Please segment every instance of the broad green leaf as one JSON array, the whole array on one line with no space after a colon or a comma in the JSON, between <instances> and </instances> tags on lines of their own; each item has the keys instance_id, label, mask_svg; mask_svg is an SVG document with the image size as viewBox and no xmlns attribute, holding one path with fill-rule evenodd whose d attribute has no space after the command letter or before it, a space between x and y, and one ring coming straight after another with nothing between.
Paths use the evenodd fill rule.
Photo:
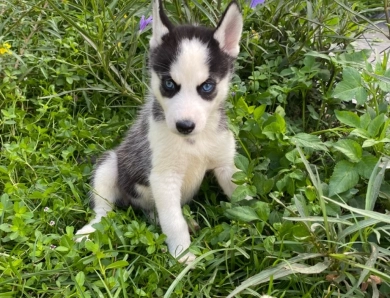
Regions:
<instances>
[{"instance_id":1,"label":"broad green leaf","mask_svg":"<svg viewBox=\"0 0 390 298\"><path fill-rule=\"evenodd\" d=\"M275 110L275 114L274 114L276 117L278 122L281 123L282 126L285 126L285 123L284 118L286 114L286 113L283 107L281 106L277 106Z\"/></svg>"},{"instance_id":2,"label":"broad green leaf","mask_svg":"<svg viewBox=\"0 0 390 298\"><path fill-rule=\"evenodd\" d=\"M369 179L373 170L374 169L377 162L378 162L378 158L377 158L374 156L370 155L366 155L365 157L364 155L359 163L357 163L356 168L360 176L365 177L363 178Z\"/></svg>"},{"instance_id":3,"label":"broad green leaf","mask_svg":"<svg viewBox=\"0 0 390 298\"><path fill-rule=\"evenodd\" d=\"M329 196L332 196L336 194L341 193L350 189L358 183L359 179L359 174L358 174L354 164L345 160L341 160L343 161L338 162L335 167L329 183Z\"/></svg>"},{"instance_id":4,"label":"broad green leaf","mask_svg":"<svg viewBox=\"0 0 390 298\"><path fill-rule=\"evenodd\" d=\"M79 271L76 276L75 279L77 283L80 287L84 285L85 279L85 275L83 271Z\"/></svg>"},{"instance_id":5,"label":"broad green leaf","mask_svg":"<svg viewBox=\"0 0 390 298\"><path fill-rule=\"evenodd\" d=\"M355 163L360 161L362 157L362 149L360 145L360 144L355 141L348 139L343 139L333 144L333 147L337 150L341 152L346 156L347 156L350 161Z\"/></svg>"},{"instance_id":6,"label":"broad green leaf","mask_svg":"<svg viewBox=\"0 0 390 298\"><path fill-rule=\"evenodd\" d=\"M273 116L269 117L267 121L264 126L263 131L262 131L264 135L266 135L269 139L274 140L276 139L278 134L284 134L286 131L286 124L284 119L280 114L276 113ZM283 111L284 112L285 111L281 109L281 111Z\"/></svg>"},{"instance_id":7,"label":"broad green leaf","mask_svg":"<svg viewBox=\"0 0 390 298\"><path fill-rule=\"evenodd\" d=\"M317 112L313 106L309 105L307 105L307 108L310 113L310 117L316 120L319 120L320 118L319 114Z\"/></svg>"},{"instance_id":8,"label":"broad green leaf","mask_svg":"<svg viewBox=\"0 0 390 298\"><path fill-rule=\"evenodd\" d=\"M327 151L327 147L325 145L318 136L316 136L304 133L299 133L294 136L291 139L292 142L301 147L308 148L315 150Z\"/></svg>"},{"instance_id":9,"label":"broad green leaf","mask_svg":"<svg viewBox=\"0 0 390 298\"><path fill-rule=\"evenodd\" d=\"M384 114L380 114L372 120L370 124L368 126L367 130L370 136L374 138L378 136L379 131L381 127L384 123L385 122L385 118Z\"/></svg>"},{"instance_id":10,"label":"broad green leaf","mask_svg":"<svg viewBox=\"0 0 390 298\"><path fill-rule=\"evenodd\" d=\"M357 128L353 130L350 134L351 135L360 137L365 139L370 138L370 137L367 131L363 129L359 128Z\"/></svg>"},{"instance_id":11,"label":"broad green leaf","mask_svg":"<svg viewBox=\"0 0 390 298\"><path fill-rule=\"evenodd\" d=\"M55 250L61 252L65 252L69 251L69 248L68 248L64 246L59 246L55 248Z\"/></svg>"},{"instance_id":12,"label":"broad green leaf","mask_svg":"<svg viewBox=\"0 0 390 298\"><path fill-rule=\"evenodd\" d=\"M381 76L376 76L380 81L378 85L379 85L380 89L385 92L390 92L390 81L389 83L390 75L390 69L387 69L383 77Z\"/></svg>"},{"instance_id":13,"label":"broad green leaf","mask_svg":"<svg viewBox=\"0 0 390 298\"><path fill-rule=\"evenodd\" d=\"M307 217L311 214L310 213L307 207L304 197L300 194L296 195L294 195L293 200L294 203L300 216L303 217Z\"/></svg>"},{"instance_id":14,"label":"broad green leaf","mask_svg":"<svg viewBox=\"0 0 390 298\"><path fill-rule=\"evenodd\" d=\"M369 113L367 111L366 113L360 116L360 128L365 129L367 129L368 126L371 121L371 117Z\"/></svg>"},{"instance_id":15,"label":"broad green leaf","mask_svg":"<svg viewBox=\"0 0 390 298\"><path fill-rule=\"evenodd\" d=\"M246 102L244 98L243 97L239 97L241 98L237 101L236 108L242 109L245 113L246 114L251 114L253 112L254 108L255 107L249 107Z\"/></svg>"},{"instance_id":16,"label":"broad green leaf","mask_svg":"<svg viewBox=\"0 0 390 298\"><path fill-rule=\"evenodd\" d=\"M367 147L371 147L378 144L382 143L386 143L390 142L390 139L389 138L385 138L381 140L379 140L369 139L364 141L364 143L362 145L363 148Z\"/></svg>"},{"instance_id":17,"label":"broad green leaf","mask_svg":"<svg viewBox=\"0 0 390 298\"><path fill-rule=\"evenodd\" d=\"M232 179L233 180L236 182L245 181L245 180L247 177L247 176L244 172L240 171L237 171L237 172L233 174Z\"/></svg>"},{"instance_id":18,"label":"broad green leaf","mask_svg":"<svg viewBox=\"0 0 390 298\"><path fill-rule=\"evenodd\" d=\"M257 190L257 193L261 195L265 195L269 193L272 189L274 185L274 181L272 178L268 179L265 175L258 173L257 172L253 178L253 183L255 186Z\"/></svg>"},{"instance_id":19,"label":"broad green leaf","mask_svg":"<svg viewBox=\"0 0 390 298\"><path fill-rule=\"evenodd\" d=\"M315 59L314 57L309 55L305 55L305 57L303 61L305 67L304 68L309 70L312 69L315 64Z\"/></svg>"},{"instance_id":20,"label":"broad green leaf","mask_svg":"<svg viewBox=\"0 0 390 298\"><path fill-rule=\"evenodd\" d=\"M113 269L125 267L129 265L129 263L128 262L124 260L120 260L110 264L105 268L108 269Z\"/></svg>"},{"instance_id":21,"label":"broad green leaf","mask_svg":"<svg viewBox=\"0 0 390 298\"><path fill-rule=\"evenodd\" d=\"M294 164L298 162L300 162L300 157L298 152L296 148L294 148L294 149L286 153L285 156L287 160Z\"/></svg>"},{"instance_id":22,"label":"broad green leaf","mask_svg":"<svg viewBox=\"0 0 390 298\"><path fill-rule=\"evenodd\" d=\"M258 106L254 111L253 115L255 120L259 120L262 116L264 113L267 106L268 105L263 104L263 105Z\"/></svg>"},{"instance_id":23,"label":"broad green leaf","mask_svg":"<svg viewBox=\"0 0 390 298\"><path fill-rule=\"evenodd\" d=\"M340 122L344 124L352 127L359 128L360 126L360 119L357 114L354 113L350 111L335 111L335 114L337 118Z\"/></svg>"},{"instance_id":24,"label":"broad green leaf","mask_svg":"<svg viewBox=\"0 0 390 298\"><path fill-rule=\"evenodd\" d=\"M260 218L252 207L248 206L237 206L239 207L234 207L230 209L227 209L225 213L230 218L238 220L245 222L249 222L257 220L260 220Z\"/></svg>"},{"instance_id":25,"label":"broad green leaf","mask_svg":"<svg viewBox=\"0 0 390 298\"><path fill-rule=\"evenodd\" d=\"M245 173L247 172L249 165L249 159L242 155L240 155L239 154L235 156L235 164L237 168Z\"/></svg>"},{"instance_id":26,"label":"broad green leaf","mask_svg":"<svg viewBox=\"0 0 390 298\"><path fill-rule=\"evenodd\" d=\"M337 85L334 91L333 96L342 100L347 101L351 101L352 99L356 99L357 103L361 105L365 103L367 99L367 91L363 86L361 82L361 76L359 72L355 69L351 67L345 67L343 71L343 80L339 83Z\"/></svg>"},{"instance_id":27,"label":"broad green leaf","mask_svg":"<svg viewBox=\"0 0 390 298\"><path fill-rule=\"evenodd\" d=\"M250 207L254 210L255 210L260 219L264 221L267 221L269 217L271 210L270 212L270 208L269 204L261 201L257 201Z\"/></svg>"},{"instance_id":28,"label":"broad green leaf","mask_svg":"<svg viewBox=\"0 0 390 298\"><path fill-rule=\"evenodd\" d=\"M256 194L256 187L254 186L243 185L239 185L234 191L232 195L231 200L233 202L237 202L242 200L246 198L246 196L255 196Z\"/></svg>"},{"instance_id":29,"label":"broad green leaf","mask_svg":"<svg viewBox=\"0 0 390 298\"><path fill-rule=\"evenodd\" d=\"M314 51L311 51L307 53L306 52L305 56L310 56L318 58L321 58L326 60L330 60L330 57L328 55L322 54L318 52Z\"/></svg>"},{"instance_id":30,"label":"broad green leaf","mask_svg":"<svg viewBox=\"0 0 390 298\"><path fill-rule=\"evenodd\" d=\"M12 227L10 224L4 223L0 225L0 230L1 230L8 233L12 231L11 227Z\"/></svg>"},{"instance_id":31,"label":"broad green leaf","mask_svg":"<svg viewBox=\"0 0 390 298\"><path fill-rule=\"evenodd\" d=\"M274 253L275 238L275 236L268 236L263 240L263 244L266 251L270 254Z\"/></svg>"},{"instance_id":32,"label":"broad green leaf","mask_svg":"<svg viewBox=\"0 0 390 298\"><path fill-rule=\"evenodd\" d=\"M91 240L87 240L85 243L85 247L88 248L86 249L96 254L99 250L99 246L96 242L96 244L92 241Z\"/></svg>"},{"instance_id":33,"label":"broad green leaf","mask_svg":"<svg viewBox=\"0 0 390 298\"><path fill-rule=\"evenodd\" d=\"M275 122L274 122L264 127L263 132L263 134L267 136L270 140L276 140L276 135L281 132L281 128L279 124Z\"/></svg>"}]
</instances>

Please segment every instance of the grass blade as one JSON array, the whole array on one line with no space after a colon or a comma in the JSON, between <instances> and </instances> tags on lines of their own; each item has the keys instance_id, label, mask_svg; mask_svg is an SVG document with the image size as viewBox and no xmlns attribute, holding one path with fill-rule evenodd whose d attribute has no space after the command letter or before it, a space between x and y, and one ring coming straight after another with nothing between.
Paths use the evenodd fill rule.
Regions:
<instances>
[{"instance_id":1,"label":"grass blade","mask_svg":"<svg viewBox=\"0 0 390 298\"><path fill-rule=\"evenodd\" d=\"M260 273L253 276L245 281L227 296L227 298L232 298L247 288L256 285L267 282L272 278L272 280L278 279L287 276L291 274L299 273L306 274L316 274L322 272L331 264L327 261L318 263L313 266L304 266L301 264L296 264L298 262L319 257L324 255L316 253L312 254L306 253L308 254L302 254L296 257L292 258L288 260L283 260L283 262L274 268L264 270Z\"/></svg>"}]
</instances>

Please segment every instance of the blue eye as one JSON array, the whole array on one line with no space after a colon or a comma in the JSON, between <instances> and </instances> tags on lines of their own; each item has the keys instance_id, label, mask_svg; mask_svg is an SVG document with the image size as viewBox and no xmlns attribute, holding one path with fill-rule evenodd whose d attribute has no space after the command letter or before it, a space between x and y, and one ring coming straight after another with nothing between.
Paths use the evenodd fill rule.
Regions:
<instances>
[{"instance_id":1,"label":"blue eye","mask_svg":"<svg viewBox=\"0 0 390 298\"><path fill-rule=\"evenodd\" d=\"M208 82L206 82L201 85L201 89L203 92L210 93L214 90L215 86L215 84Z\"/></svg>"},{"instance_id":2,"label":"blue eye","mask_svg":"<svg viewBox=\"0 0 390 298\"><path fill-rule=\"evenodd\" d=\"M172 79L167 79L163 81L163 86L165 90L170 91L174 90L176 86L176 85Z\"/></svg>"}]
</instances>

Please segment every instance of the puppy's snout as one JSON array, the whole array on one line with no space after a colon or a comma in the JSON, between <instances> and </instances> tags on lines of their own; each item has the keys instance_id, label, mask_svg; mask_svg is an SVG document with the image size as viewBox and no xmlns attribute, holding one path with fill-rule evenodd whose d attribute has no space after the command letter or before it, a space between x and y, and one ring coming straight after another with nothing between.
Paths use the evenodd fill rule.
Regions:
<instances>
[{"instance_id":1,"label":"puppy's snout","mask_svg":"<svg viewBox=\"0 0 390 298\"><path fill-rule=\"evenodd\" d=\"M180 132L182 134L190 134L195 128L195 123L189 120L184 120L176 122L176 127L179 133Z\"/></svg>"}]
</instances>

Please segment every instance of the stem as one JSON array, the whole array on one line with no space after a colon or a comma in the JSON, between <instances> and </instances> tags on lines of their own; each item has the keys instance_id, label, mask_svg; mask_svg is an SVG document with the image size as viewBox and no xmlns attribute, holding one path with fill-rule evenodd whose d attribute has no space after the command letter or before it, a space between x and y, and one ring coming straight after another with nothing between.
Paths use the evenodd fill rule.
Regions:
<instances>
[{"instance_id":1,"label":"stem","mask_svg":"<svg viewBox=\"0 0 390 298\"><path fill-rule=\"evenodd\" d=\"M331 128L333 129L329 129L318 131L312 132L309 134L314 135L320 135L324 133L331 132L335 132L335 133L339 131L344 132L349 132L353 130L355 128Z\"/></svg>"},{"instance_id":2,"label":"stem","mask_svg":"<svg viewBox=\"0 0 390 298\"><path fill-rule=\"evenodd\" d=\"M303 97L302 102L302 117L303 131L305 131L306 125L306 120L305 113L306 107L305 109L306 101L306 92L307 94L306 90L302 92Z\"/></svg>"},{"instance_id":3,"label":"stem","mask_svg":"<svg viewBox=\"0 0 390 298\"><path fill-rule=\"evenodd\" d=\"M379 87L378 86L374 92L373 97L376 113L377 117L378 116L380 112L379 109L379 107L377 99L377 95L379 91Z\"/></svg>"},{"instance_id":4,"label":"stem","mask_svg":"<svg viewBox=\"0 0 390 298\"><path fill-rule=\"evenodd\" d=\"M325 108L325 104L326 105L324 100L322 100L321 105L319 117L318 122L317 120L316 130L318 130L321 122L321 120L323 116Z\"/></svg>"}]
</instances>

